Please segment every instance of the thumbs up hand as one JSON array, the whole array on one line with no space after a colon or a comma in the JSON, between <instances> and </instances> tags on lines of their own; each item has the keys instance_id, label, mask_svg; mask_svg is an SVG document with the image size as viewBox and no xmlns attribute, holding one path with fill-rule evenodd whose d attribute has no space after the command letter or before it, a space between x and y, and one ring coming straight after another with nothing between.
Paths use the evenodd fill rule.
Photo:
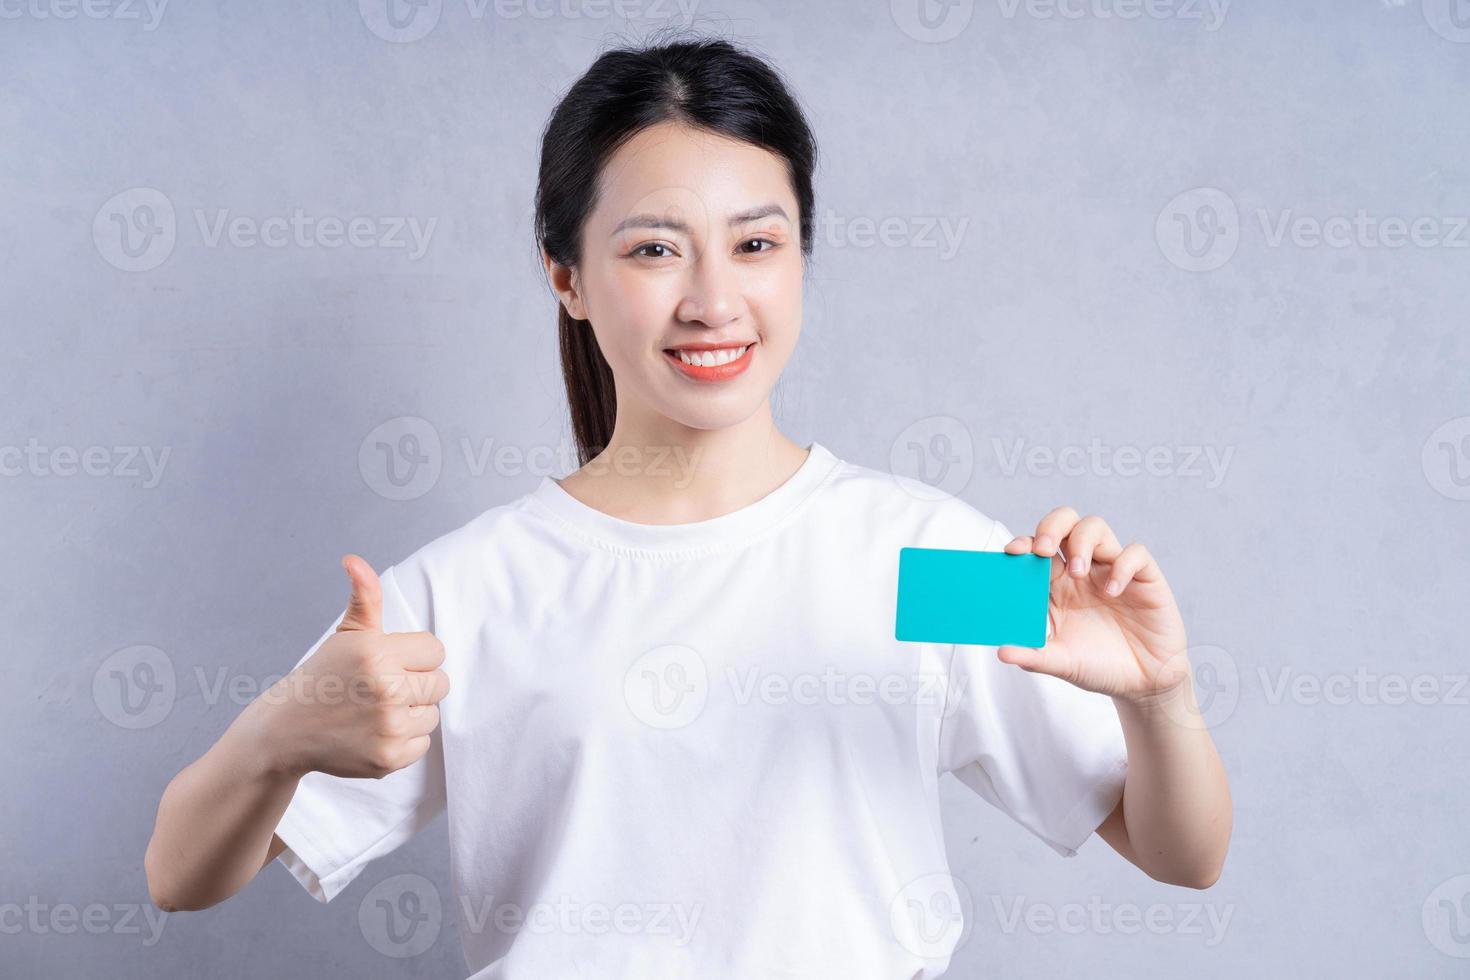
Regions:
<instances>
[{"instance_id":1,"label":"thumbs up hand","mask_svg":"<svg viewBox=\"0 0 1470 980\"><path fill-rule=\"evenodd\" d=\"M444 645L430 632L383 633L381 580L364 558L351 553L342 560L351 583L351 594L339 626L308 659L261 696L264 743L274 769L298 776L317 770L336 776L379 778L413 763L425 754L431 743L430 733L439 725L439 703L450 689L447 675L440 669L445 657Z\"/></svg>"}]
</instances>

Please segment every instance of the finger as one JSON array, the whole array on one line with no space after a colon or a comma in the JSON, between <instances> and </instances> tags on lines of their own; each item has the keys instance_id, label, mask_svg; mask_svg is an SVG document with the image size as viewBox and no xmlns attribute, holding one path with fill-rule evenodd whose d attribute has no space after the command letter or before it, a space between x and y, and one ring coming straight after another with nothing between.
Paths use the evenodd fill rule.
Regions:
<instances>
[{"instance_id":1,"label":"finger","mask_svg":"<svg viewBox=\"0 0 1470 980\"><path fill-rule=\"evenodd\" d=\"M1067 572L1072 578L1085 578L1094 562L1110 563L1117 557L1121 550L1115 535L1103 519L1095 515L1089 515L1078 522L1061 546L1067 556Z\"/></svg>"},{"instance_id":2,"label":"finger","mask_svg":"<svg viewBox=\"0 0 1470 980\"><path fill-rule=\"evenodd\" d=\"M1055 556L1062 542L1080 519L1076 510L1069 506L1063 506L1054 509L1042 518L1038 525L1033 545L1036 554L1046 556Z\"/></svg>"},{"instance_id":3,"label":"finger","mask_svg":"<svg viewBox=\"0 0 1470 980\"><path fill-rule=\"evenodd\" d=\"M418 734L403 742L398 754L395 770L405 768L424 756L431 744L431 736L427 734Z\"/></svg>"},{"instance_id":4,"label":"finger","mask_svg":"<svg viewBox=\"0 0 1470 980\"><path fill-rule=\"evenodd\" d=\"M406 671L403 676L407 691L407 705L431 705L439 703L448 693L450 686L448 674L441 670L431 671Z\"/></svg>"},{"instance_id":5,"label":"finger","mask_svg":"<svg viewBox=\"0 0 1470 980\"><path fill-rule=\"evenodd\" d=\"M1135 542L1122 549L1121 553L1112 565L1105 591L1109 595L1116 596L1121 595L1131 581L1153 581L1158 570L1152 556L1143 545Z\"/></svg>"},{"instance_id":6,"label":"finger","mask_svg":"<svg viewBox=\"0 0 1470 980\"><path fill-rule=\"evenodd\" d=\"M1015 538L1005 546L1004 552L1011 555L1024 555L1033 553L1034 547L1034 539L1029 534ZM1060 554L1051 557L1049 572L1049 581L1054 582L1065 573L1065 566Z\"/></svg>"},{"instance_id":7,"label":"finger","mask_svg":"<svg viewBox=\"0 0 1470 980\"><path fill-rule=\"evenodd\" d=\"M430 735L440 724L440 710L437 705L429 704L409 706L405 711L406 720L404 726L405 734L416 738Z\"/></svg>"},{"instance_id":8,"label":"finger","mask_svg":"<svg viewBox=\"0 0 1470 980\"><path fill-rule=\"evenodd\" d=\"M1005 553L1014 555L1031 553L1032 547L1032 538L1030 535L1014 537L1004 548Z\"/></svg>"},{"instance_id":9,"label":"finger","mask_svg":"<svg viewBox=\"0 0 1470 980\"><path fill-rule=\"evenodd\" d=\"M359 631L382 632L382 600L380 579L369 563L356 554L347 554L341 562L349 577L351 584L351 593L346 610L336 631Z\"/></svg>"},{"instance_id":10,"label":"finger","mask_svg":"<svg viewBox=\"0 0 1470 980\"><path fill-rule=\"evenodd\" d=\"M395 642L394 650L397 657L397 663L404 669L410 671L430 671L438 669L445 662L445 646L433 633L425 631L409 632L391 634Z\"/></svg>"},{"instance_id":11,"label":"finger","mask_svg":"<svg viewBox=\"0 0 1470 980\"><path fill-rule=\"evenodd\" d=\"M1005 663L1014 665L1030 672L1047 674L1065 679L1066 659L1054 644L1048 643L1045 647L1037 648L1009 645L997 647L997 658Z\"/></svg>"}]
</instances>

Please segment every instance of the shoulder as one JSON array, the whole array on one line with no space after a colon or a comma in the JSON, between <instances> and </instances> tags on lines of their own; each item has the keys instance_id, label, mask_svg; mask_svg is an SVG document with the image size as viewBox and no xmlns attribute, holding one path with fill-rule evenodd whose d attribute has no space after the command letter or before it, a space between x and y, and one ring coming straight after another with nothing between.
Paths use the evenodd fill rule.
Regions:
<instances>
[{"instance_id":1,"label":"shoulder","mask_svg":"<svg viewBox=\"0 0 1470 980\"><path fill-rule=\"evenodd\" d=\"M526 550L516 546L532 529L538 520L532 511L527 493L510 501L492 506L449 530L434 537L389 567L384 574L390 578L409 607L422 622L432 622L435 598L449 596L469 585L480 584L502 577L496 574L508 556Z\"/></svg>"},{"instance_id":2,"label":"shoulder","mask_svg":"<svg viewBox=\"0 0 1470 980\"><path fill-rule=\"evenodd\" d=\"M956 541L954 546L978 549L1003 547L1010 536L1004 525L979 507L956 495L918 479L840 459L826 487L831 502L841 510L864 514L868 519L917 538Z\"/></svg>"}]
</instances>

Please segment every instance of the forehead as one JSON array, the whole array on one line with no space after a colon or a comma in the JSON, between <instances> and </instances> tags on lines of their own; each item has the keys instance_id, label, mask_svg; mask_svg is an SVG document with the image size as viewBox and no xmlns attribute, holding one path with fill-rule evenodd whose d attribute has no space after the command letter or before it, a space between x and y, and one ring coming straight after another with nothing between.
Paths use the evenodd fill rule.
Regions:
<instances>
[{"instance_id":1,"label":"forehead","mask_svg":"<svg viewBox=\"0 0 1470 980\"><path fill-rule=\"evenodd\" d=\"M702 219L717 220L722 226L726 217L765 203L778 202L795 221L796 208L784 162L773 152L723 136L673 123L661 123L638 132L614 153L602 170L597 207L589 223L608 232L630 215L674 208L694 219L696 227Z\"/></svg>"}]
</instances>

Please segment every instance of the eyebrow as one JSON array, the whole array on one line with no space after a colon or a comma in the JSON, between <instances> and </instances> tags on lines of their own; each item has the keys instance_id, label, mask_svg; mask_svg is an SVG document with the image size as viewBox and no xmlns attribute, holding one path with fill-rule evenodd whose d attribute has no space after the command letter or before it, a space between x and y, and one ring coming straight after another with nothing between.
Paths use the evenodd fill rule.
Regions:
<instances>
[{"instance_id":1,"label":"eyebrow","mask_svg":"<svg viewBox=\"0 0 1470 980\"><path fill-rule=\"evenodd\" d=\"M629 217L620 222L611 232L614 236L631 227L667 229L685 234L691 234L692 230L682 221L649 213L641 213ZM769 203L730 216L728 224L733 227L774 215L778 215L789 222L790 218L779 204Z\"/></svg>"}]
</instances>

